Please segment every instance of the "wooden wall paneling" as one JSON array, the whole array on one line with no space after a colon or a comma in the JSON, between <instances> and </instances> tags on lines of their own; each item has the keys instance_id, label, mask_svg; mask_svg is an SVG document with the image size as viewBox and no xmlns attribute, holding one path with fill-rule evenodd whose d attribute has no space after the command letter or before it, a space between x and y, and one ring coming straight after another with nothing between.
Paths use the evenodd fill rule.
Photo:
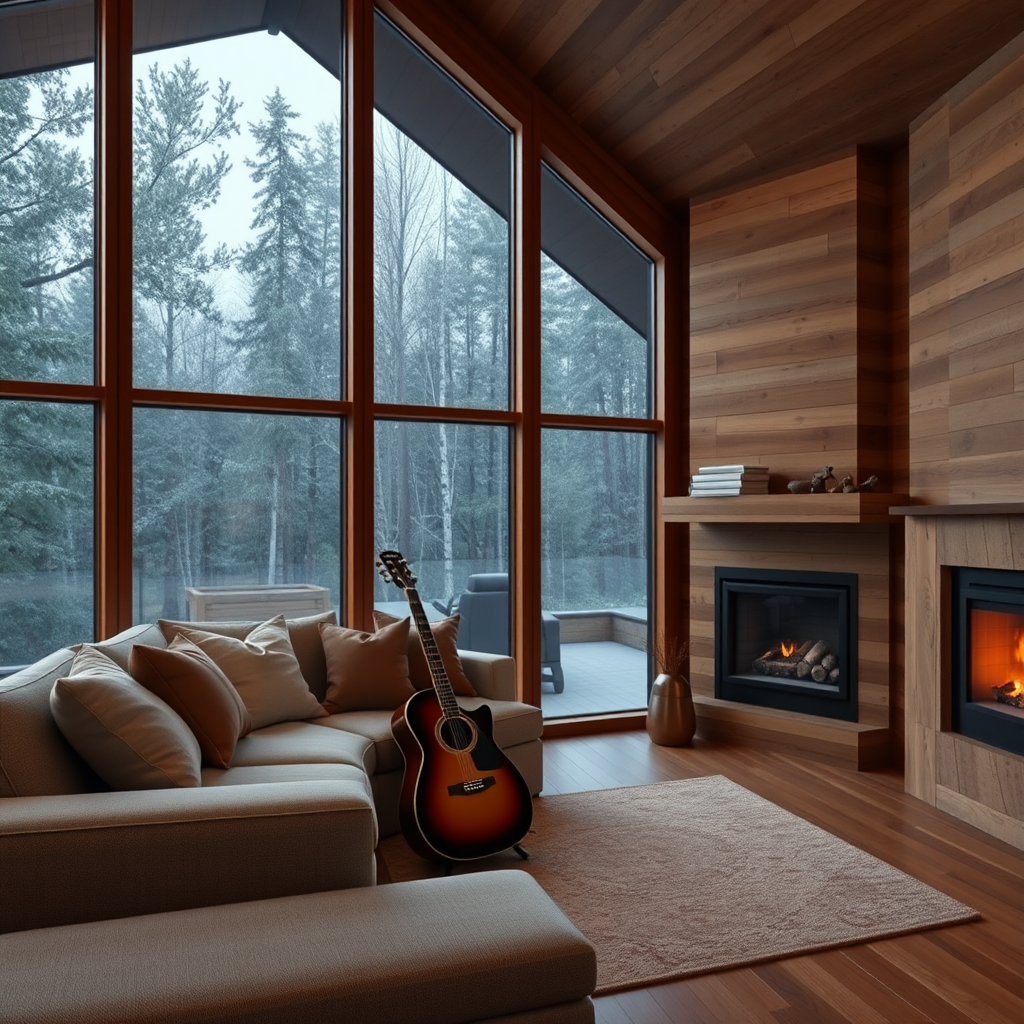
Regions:
<instances>
[{"instance_id":1,"label":"wooden wall paneling","mask_svg":"<svg viewBox=\"0 0 1024 1024\"><path fill-rule=\"evenodd\" d=\"M714 570L715 566L836 571L858 574L858 596L859 722L884 725L888 720L890 677L890 650L889 527L885 525L834 526L821 524L783 524L772 526L692 526L690 537L691 579L691 684L696 694L714 697Z\"/></svg>"},{"instance_id":2,"label":"wooden wall paneling","mask_svg":"<svg viewBox=\"0 0 1024 1024\"><path fill-rule=\"evenodd\" d=\"M131 186L132 174L132 5L114 0L96 0L97 54L97 180L102 184L97 197L96 352L99 382L103 396L98 406L96 455L96 636L105 639L132 625L132 403L133 368L132 333L133 285L132 270L133 218Z\"/></svg>"},{"instance_id":3,"label":"wooden wall paneling","mask_svg":"<svg viewBox=\"0 0 1024 1024\"><path fill-rule=\"evenodd\" d=\"M856 151L822 165L693 205L691 216L691 470L704 463L756 462L773 470L772 490L784 490L787 479L805 478L826 463L858 480L876 473L891 490L892 468L890 451L892 352L890 185L889 160L868 151Z\"/></svg>"},{"instance_id":4,"label":"wooden wall paneling","mask_svg":"<svg viewBox=\"0 0 1024 1024\"><path fill-rule=\"evenodd\" d=\"M912 125L910 194L911 212L911 414L912 494L933 503L1019 500L1024 493L1024 400L1016 387L1024 327L1024 308L1020 299L1024 276L1024 37L1016 38L959 84Z\"/></svg>"}]
</instances>

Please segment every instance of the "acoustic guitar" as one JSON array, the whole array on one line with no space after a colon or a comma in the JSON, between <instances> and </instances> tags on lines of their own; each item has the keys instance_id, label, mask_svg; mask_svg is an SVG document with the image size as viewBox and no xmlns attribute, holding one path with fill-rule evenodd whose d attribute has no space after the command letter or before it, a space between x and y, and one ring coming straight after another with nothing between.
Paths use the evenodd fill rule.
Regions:
<instances>
[{"instance_id":1,"label":"acoustic guitar","mask_svg":"<svg viewBox=\"0 0 1024 1024\"><path fill-rule=\"evenodd\" d=\"M531 827L533 810L531 792L518 770L492 740L492 716L488 706L466 711L458 704L415 586L416 580L403 556L395 550L380 551L377 564L381 577L404 591L430 671L433 688L417 691L392 717L392 731L406 761L398 814L403 833L411 848L426 859L452 862L476 859L514 848L525 859L526 854L519 845Z\"/></svg>"}]
</instances>

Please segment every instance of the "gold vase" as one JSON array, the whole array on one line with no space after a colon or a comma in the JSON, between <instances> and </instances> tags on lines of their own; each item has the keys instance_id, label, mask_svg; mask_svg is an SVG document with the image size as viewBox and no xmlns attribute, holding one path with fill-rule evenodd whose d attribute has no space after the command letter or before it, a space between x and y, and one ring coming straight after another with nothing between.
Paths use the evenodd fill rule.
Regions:
<instances>
[{"instance_id":1,"label":"gold vase","mask_svg":"<svg viewBox=\"0 0 1024 1024\"><path fill-rule=\"evenodd\" d=\"M687 679L680 675L660 674L653 683L647 718L647 730L652 741L658 745L671 746L685 746L691 743L696 727L696 720L691 689Z\"/></svg>"}]
</instances>

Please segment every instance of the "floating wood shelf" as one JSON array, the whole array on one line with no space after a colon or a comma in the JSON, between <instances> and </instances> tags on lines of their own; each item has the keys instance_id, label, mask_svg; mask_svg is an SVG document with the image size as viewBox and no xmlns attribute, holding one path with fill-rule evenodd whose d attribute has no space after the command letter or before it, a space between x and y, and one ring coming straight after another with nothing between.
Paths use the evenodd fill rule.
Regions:
<instances>
[{"instance_id":1,"label":"floating wood shelf","mask_svg":"<svg viewBox=\"0 0 1024 1024\"><path fill-rule=\"evenodd\" d=\"M900 517L890 513L891 506L910 504L908 495L869 492L844 494L777 494L718 497L666 497L663 502L663 516L666 522L714 523L885 523L898 521Z\"/></svg>"}]
</instances>

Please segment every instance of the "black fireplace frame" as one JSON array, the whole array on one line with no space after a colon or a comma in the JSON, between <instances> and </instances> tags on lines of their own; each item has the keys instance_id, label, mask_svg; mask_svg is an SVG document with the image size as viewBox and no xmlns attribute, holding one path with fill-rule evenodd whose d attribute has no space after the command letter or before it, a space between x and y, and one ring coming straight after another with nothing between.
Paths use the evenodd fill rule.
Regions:
<instances>
[{"instance_id":1,"label":"black fireplace frame","mask_svg":"<svg viewBox=\"0 0 1024 1024\"><path fill-rule=\"evenodd\" d=\"M1024 572L1013 570L951 567L951 615L953 626L950 641L952 694L950 722L953 732L1018 755L1024 751L1024 718L976 703L969 695L970 667L970 607L1024 615Z\"/></svg>"},{"instance_id":2,"label":"black fireplace frame","mask_svg":"<svg viewBox=\"0 0 1024 1024\"><path fill-rule=\"evenodd\" d=\"M715 572L715 697L751 705L792 711L846 721L858 721L858 578L856 573L778 569L756 569L717 566ZM798 589L802 596L814 596L815 591L839 602L840 615L839 658L844 670L839 685L825 685L752 674L733 674L728 671L732 611L730 595L742 593L778 593L788 587Z\"/></svg>"}]
</instances>

